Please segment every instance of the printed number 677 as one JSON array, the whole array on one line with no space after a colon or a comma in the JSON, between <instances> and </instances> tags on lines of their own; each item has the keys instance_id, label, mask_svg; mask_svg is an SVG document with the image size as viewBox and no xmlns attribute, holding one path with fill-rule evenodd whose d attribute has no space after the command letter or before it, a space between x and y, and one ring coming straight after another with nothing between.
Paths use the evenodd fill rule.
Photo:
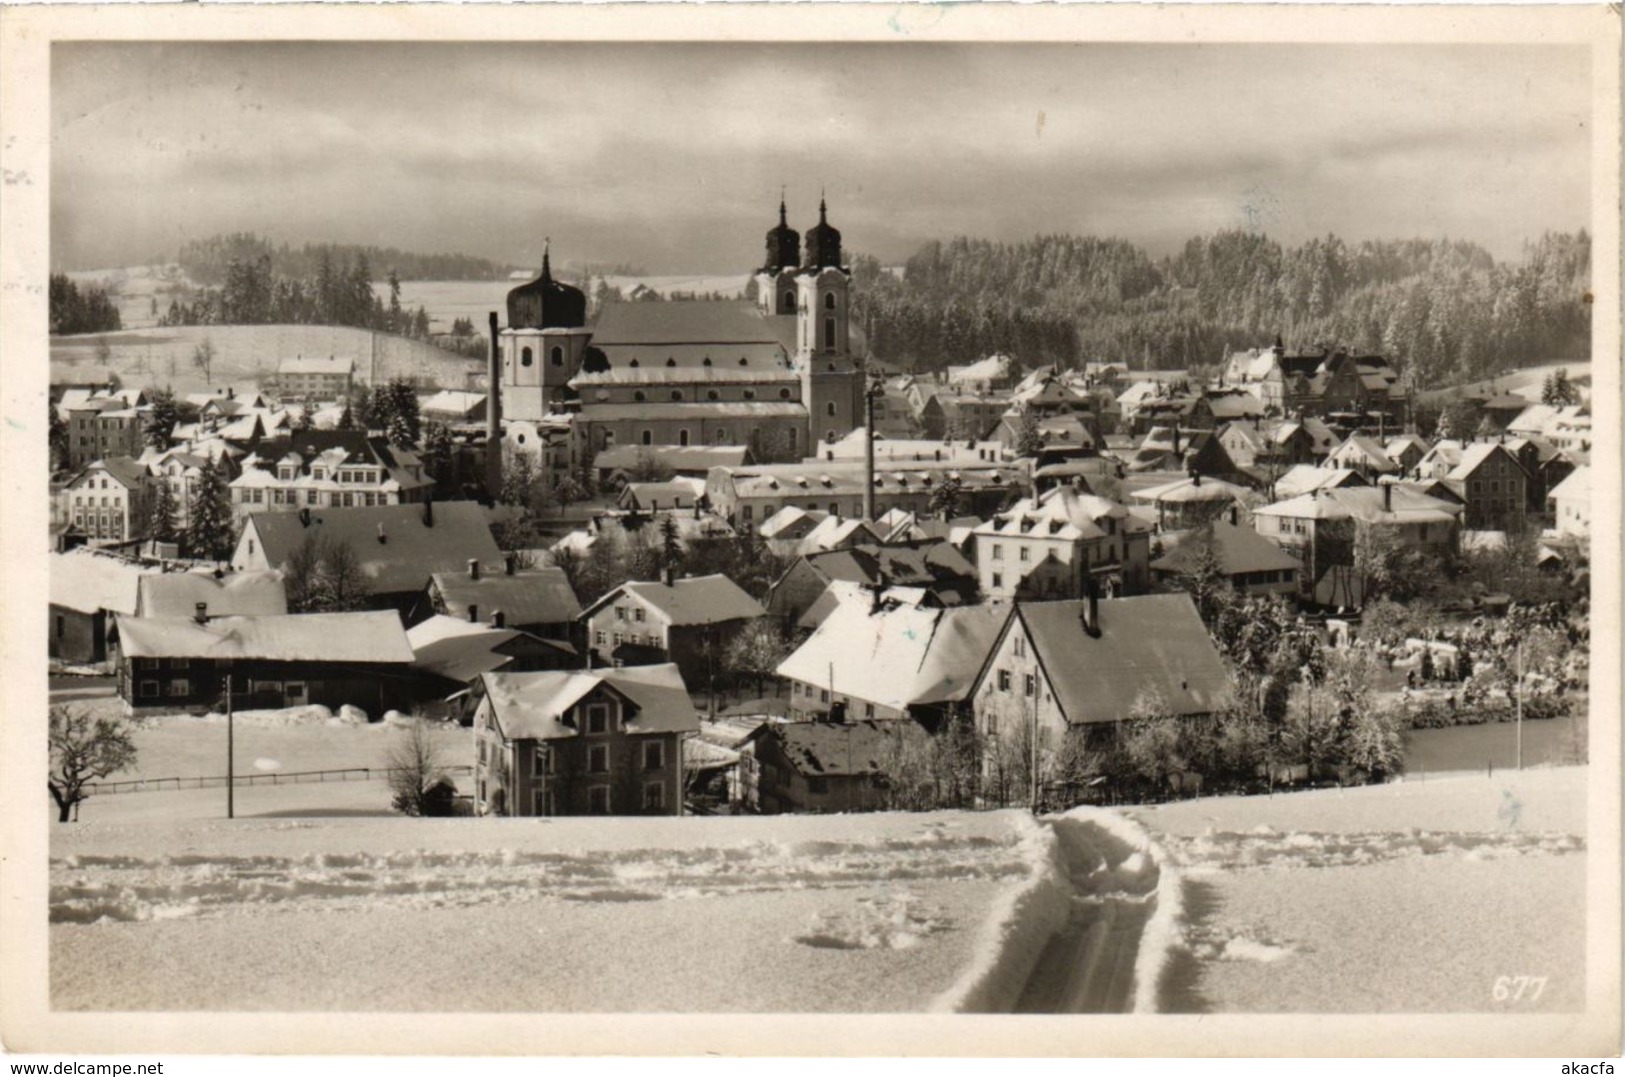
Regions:
<instances>
[{"instance_id":1,"label":"printed number 677","mask_svg":"<svg viewBox=\"0 0 1625 1077\"><path fill-rule=\"evenodd\" d=\"M1509 1002L1536 1001L1541 997L1548 980L1547 976L1536 976L1519 975L1497 977L1492 987L1492 997L1497 1002Z\"/></svg>"}]
</instances>

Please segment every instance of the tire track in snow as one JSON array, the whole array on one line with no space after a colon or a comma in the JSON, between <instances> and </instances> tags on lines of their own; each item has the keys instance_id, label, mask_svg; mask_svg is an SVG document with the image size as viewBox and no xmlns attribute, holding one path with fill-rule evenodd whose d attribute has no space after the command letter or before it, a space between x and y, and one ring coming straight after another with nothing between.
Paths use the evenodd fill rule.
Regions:
<instances>
[{"instance_id":1,"label":"tire track in snow","mask_svg":"<svg viewBox=\"0 0 1625 1077\"><path fill-rule=\"evenodd\" d=\"M1061 817L1050 822L1058 838L1061 863L1072 888L1070 914L1066 925L1046 944L1013 1007L1017 1013L1125 1013L1135 1009L1136 969L1147 924L1156 908L1161 869L1154 856L1099 823L1083 818Z\"/></svg>"}]
</instances>

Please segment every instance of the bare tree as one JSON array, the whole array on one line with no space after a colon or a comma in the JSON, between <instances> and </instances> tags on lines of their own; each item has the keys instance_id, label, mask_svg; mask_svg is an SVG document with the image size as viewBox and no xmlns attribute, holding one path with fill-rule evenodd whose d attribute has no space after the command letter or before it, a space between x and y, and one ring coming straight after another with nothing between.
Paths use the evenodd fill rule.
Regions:
<instances>
[{"instance_id":1,"label":"bare tree","mask_svg":"<svg viewBox=\"0 0 1625 1077\"><path fill-rule=\"evenodd\" d=\"M409 816L433 815L431 790L446 777L445 768L433 738L421 719L416 719L393 735L386 759L392 796L391 806L396 811Z\"/></svg>"},{"instance_id":2,"label":"bare tree","mask_svg":"<svg viewBox=\"0 0 1625 1077\"><path fill-rule=\"evenodd\" d=\"M50 753L49 790L59 809L59 822L68 822L77 804L89 797L84 788L92 782L134 766L138 752L130 737L127 723L121 717L93 717L84 707L54 706L50 710L49 749Z\"/></svg>"}]
</instances>

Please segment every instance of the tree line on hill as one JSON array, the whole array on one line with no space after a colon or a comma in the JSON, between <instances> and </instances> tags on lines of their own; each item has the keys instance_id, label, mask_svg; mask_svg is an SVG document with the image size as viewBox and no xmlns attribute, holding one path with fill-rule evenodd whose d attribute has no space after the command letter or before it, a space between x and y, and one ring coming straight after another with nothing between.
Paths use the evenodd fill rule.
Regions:
<instances>
[{"instance_id":1,"label":"tree line on hill","mask_svg":"<svg viewBox=\"0 0 1625 1077\"><path fill-rule=\"evenodd\" d=\"M488 259L453 253L422 254L389 247L337 243L305 244L296 248L245 231L190 241L179 251L176 260L190 279L204 286L220 286L226 283L232 263L245 264L268 258L276 275L296 279L316 277L324 260L332 264L363 263L390 267L405 280L499 280L506 277L512 269Z\"/></svg>"},{"instance_id":2,"label":"tree line on hill","mask_svg":"<svg viewBox=\"0 0 1625 1077\"><path fill-rule=\"evenodd\" d=\"M1489 377L1536 360L1590 355L1590 239L1583 232L1545 234L1514 261L1500 262L1479 245L1456 240L1346 241L1332 234L1291 248L1257 233L1232 230L1189 240L1178 254L1156 261L1125 240L1052 234L1013 245L963 237L928 244L907 261L901 277L861 254L853 259L852 316L877 357L930 371L1004 350L1030 362L1074 364L1081 359L1127 362L1131 368L1206 366L1220 362L1227 353L1281 337L1290 349L1329 345L1388 357L1410 373L1417 389Z\"/></svg>"},{"instance_id":3,"label":"tree line on hill","mask_svg":"<svg viewBox=\"0 0 1625 1077\"><path fill-rule=\"evenodd\" d=\"M159 320L159 326L202 325L310 324L344 326L382 331L424 340L430 337L430 321L425 307L408 312L400 302L401 285L398 273L392 268L388 274L389 294L387 302L372 290L373 266L364 250L353 260L334 258L326 248L319 251L314 272L304 277L280 275L268 253L228 263L221 286L203 289L188 304L174 299Z\"/></svg>"},{"instance_id":4,"label":"tree line on hill","mask_svg":"<svg viewBox=\"0 0 1625 1077\"><path fill-rule=\"evenodd\" d=\"M48 316L49 332L54 335L114 331L121 329L120 315L105 289L87 286L83 291L65 274L51 274L49 278L48 301Z\"/></svg>"}]
</instances>

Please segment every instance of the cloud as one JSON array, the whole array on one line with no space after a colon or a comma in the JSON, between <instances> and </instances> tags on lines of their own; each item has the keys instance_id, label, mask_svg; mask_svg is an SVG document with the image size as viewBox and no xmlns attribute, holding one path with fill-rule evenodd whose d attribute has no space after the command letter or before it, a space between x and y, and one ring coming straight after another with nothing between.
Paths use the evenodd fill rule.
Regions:
<instances>
[{"instance_id":1,"label":"cloud","mask_svg":"<svg viewBox=\"0 0 1625 1077\"><path fill-rule=\"evenodd\" d=\"M1166 248L1202 231L1259 221L1288 242L1333 230L1348 236L1434 234L1445 228L1508 254L1538 230L1586 224L1589 204L1589 69L1584 50L1547 47L1374 46L643 44L70 43L53 52L53 253L60 263L83 265L174 249L178 237L247 228L292 241L332 238L530 259L548 233L582 260L638 262L669 271L723 271L749 264L785 184L795 227L809 226L822 188L851 246L899 258L927 238L964 233L1014 240L1042 231L1092 231Z\"/></svg>"}]
</instances>

